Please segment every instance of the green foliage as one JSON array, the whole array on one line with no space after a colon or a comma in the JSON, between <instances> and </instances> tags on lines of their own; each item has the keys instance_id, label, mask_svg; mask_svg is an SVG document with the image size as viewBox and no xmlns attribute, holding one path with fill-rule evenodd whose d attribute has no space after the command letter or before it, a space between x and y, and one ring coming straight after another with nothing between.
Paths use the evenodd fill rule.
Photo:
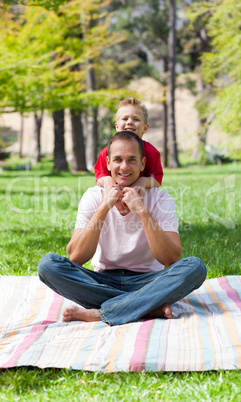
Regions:
<instances>
[{"instance_id":1,"label":"green foliage","mask_svg":"<svg viewBox=\"0 0 241 402\"><path fill-rule=\"evenodd\" d=\"M60 5L61 5L67 2L69 0L30 0L29 3L29 5L34 6L42 6L46 8L46 9L53 10L57 11ZM20 0L16 1L8 0L3 0L2 3L6 5L20 4L24 5L26 2L26 0Z\"/></svg>"},{"instance_id":2,"label":"green foliage","mask_svg":"<svg viewBox=\"0 0 241 402\"><path fill-rule=\"evenodd\" d=\"M0 125L0 151L9 146L16 141L17 136L17 132L14 131L7 127L1 127Z\"/></svg>"},{"instance_id":3,"label":"green foliage","mask_svg":"<svg viewBox=\"0 0 241 402\"><path fill-rule=\"evenodd\" d=\"M213 146L205 145L201 142L197 159L197 163L202 166L207 165L209 165L227 163L231 161L231 159L230 159L227 151L219 149L218 147Z\"/></svg>"},{"instance_id":4,"label":"green foliage","mask_svg":"<svg viewBox=\"0 0 241 402\"><path fill-rule=\"evenodd\" d=\"M137 63L130 71L130 76L127 78L140 78L144 76L151 76L160 79L160 71L154 67L149 59L159 60L168 55L167 39L169 30L168 24L169 12L169 2L165 0L161 2L154 0L148 0L148 2L141 0L133 0L129 2L112 1L109 8L113 13L114 17L110 28L114 31L124 31L126 36L124 41L116 45L111 49L111 53L108 49L103 53L104 60L112 58L119 64L122 65L133 61ZM125 85L126 74L123 78L123 85ZM118 82L121 81L119 77Z\"/></svg>"},{"instance_id":5,"label":"green foliage","mask_svg":"<svg viewBox=\"0 0 241 402\"><path fill-rule=\"evenodd\" d=\"M205 119L210 113L210 104L207 99L206 94L203 94L195 103L195 108L198 110L200 118L201 118Z\"/></svg>"},{"instance_id":6,"label":"green foliage","mask_svg":"<svg viewBox=\"0 0 241 402\"><path fill-rule=\"evenodd\" d=\"M87 106L99 105L103 100L103 95L109 98L109 104L114 97L118 97L118 93L113 94L113 88L106 94L94 90L90 95L86 95L86 73L88 68L97 67L102 50L124 39L121 32L109 32L108 27L111 15L107 15L105 8L109 0L92 0L88 1L72 0L68 2L68 6L60 5L57 12L38 7L30 7L28 3L20 7L1 7L0 50L0 69L2 73L0 79L0 110L4 111L6 109L23 113L27 111L34 111L47 109L51 111L67 108L85 110Z\"/></svg>"},{"instance_id":7,"label":"green foliage","mask_svg":"<svg viewBox=\"0 0 241 402\"><path fill-rule=\"evenodd\" d=\"M229 134L240 135L241 113L241 70L239 61L241 56L240 24L241 14L241 1L229 0L215 0L211 2L200 2L200 4L195 3L195 7L194 11L198 15L208 15L208 33L212 40L212 45L213 51L204 53L202 60L202 69L206 82L211 83L215 89L216 95L214 106L216 120L221 128Z\"/></svg>"}]
</instances>

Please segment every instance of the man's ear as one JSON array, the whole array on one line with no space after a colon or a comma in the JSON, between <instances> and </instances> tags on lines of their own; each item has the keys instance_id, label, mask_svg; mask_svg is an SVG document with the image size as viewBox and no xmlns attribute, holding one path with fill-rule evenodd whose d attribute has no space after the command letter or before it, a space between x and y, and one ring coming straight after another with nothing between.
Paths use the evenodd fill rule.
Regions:
<instances>
[{"instance_id":1,"label":"man's ear","mask_svg":"<svg viewBox=\"0 0 241 402\"><path fill-rule=\"evenodd\" d=\"M107 164L107 168L110 172L111 169L110 168L110 160L108 154L106 157Z\"/></svg>"},{"instance_id":2,"label":"man's ear","mask_svg":"<svg viewBox=\"0 0 241 402\"><path fill-rule=\"evenodd\" d=\"M116 131L118 131L118 124L119 123L115 122Z\"/></svg>"},{"instance_id":3,"label":"man's ear","mask_svg":"<svg viewBox=\"0 0 241 402\"><path fill-rule=\"evenodd\" d=\"M140 171L143 171L145 167L146 163L146 157L143 157L141 161L141 167Z\"/></svg>"}]
</instances>

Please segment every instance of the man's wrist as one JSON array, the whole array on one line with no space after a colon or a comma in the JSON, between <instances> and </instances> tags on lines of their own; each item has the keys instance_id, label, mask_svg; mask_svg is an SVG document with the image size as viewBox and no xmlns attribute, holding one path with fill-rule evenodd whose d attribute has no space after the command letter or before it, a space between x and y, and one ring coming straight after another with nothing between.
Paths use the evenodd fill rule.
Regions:
<instances>
[{"instance_id":1,"label":"man's wrist","mask_svg":"<svg viewBox=\"0 0 241 402\"><path fill-rule=\"evenodd\" d=\"M99 215L106 217L107 214L110 209L111 209L109 205L108 204L108 203L102 201L96 210L96 211L98 214Z\"/></svg>"},{"instance_id":2,"label":"man's wrist","mask_svg":"<svg viewBox=\"0 0 241 402\"><path fill-rule=\"evenodd\" d=\"M135 211L134 212L138 215L139 219L141 216L145 216L147 215L149 211L148 210L144 204L143 202L139 203L138 203L135 208Z\"/></svg>"}]
</instances>

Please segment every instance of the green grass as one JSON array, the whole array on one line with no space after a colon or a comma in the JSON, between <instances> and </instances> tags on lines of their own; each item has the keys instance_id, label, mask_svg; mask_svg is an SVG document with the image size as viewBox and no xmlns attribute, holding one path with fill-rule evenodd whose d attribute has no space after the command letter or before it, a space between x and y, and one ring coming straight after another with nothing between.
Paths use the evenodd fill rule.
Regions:
<instances>
[{"instance_id":1,"label":"green grass","mask_svg":"<svg viewBox=\"0 0 241 402\"><path fill-rule=\"evenodd\" d=\"M93 174L73 175L69 173L53 174L51 161L44 161L28 172L13 170L17 163L8 164L8 169L0 173L0 200L1 204L0 225L1 234L0 251L0 275L37 275L37 265L42 256L50 251L67 256L65 248L71 236L74 226L78 203L82 193L90 186L96 184ZM28 368L24 367L1 371L0 380L0 401L9 401L153 401L241 401L240 387L241 380L239 371L230 371L179 373L122 373L104 374L70 370ZM219 276L241 274L241 179L241 165L228 164L223 166L193 167L172 170L166 169L164 173L163 188L170 192L175 200L180 226L180 235L183 247L183 256L194 255L201 257L207 266L209 278Z\"/></svg>"}]
</instances>

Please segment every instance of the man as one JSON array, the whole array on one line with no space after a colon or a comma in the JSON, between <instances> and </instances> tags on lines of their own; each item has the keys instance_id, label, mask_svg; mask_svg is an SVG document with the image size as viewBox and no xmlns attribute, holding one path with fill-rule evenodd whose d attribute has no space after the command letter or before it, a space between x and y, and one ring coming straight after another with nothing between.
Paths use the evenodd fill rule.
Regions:
<instances>
[{"instance_id":1,"label":"man","mask_svg":"<svg viewBox=\"0 0 241 402\"><path fill-rule=\"evenodd\" d=\"M71 306L63 312L63 321L79 320L86 321L97 321L102 320L110 325L122 324L144 318L173 318L170 305L184 297L202 284L206 276L206 267L199 258L191 257L179 261L182 250L177 228L177 221L174 202L169 194L155 187L146 191L144 196L139 194L132 185L136 182L145 165L142 140L132 132L125 131L116 133L109 142L107 164L116 185L105 189L98 186L87 190L80 202L75 229L67 248L70 259L53 254L47 254L39 263L39 277L44 283L63 296L85 307ZM93 257L92 262L95 272L86 269L81 266Z\"/></svg>"}]
</instances>

